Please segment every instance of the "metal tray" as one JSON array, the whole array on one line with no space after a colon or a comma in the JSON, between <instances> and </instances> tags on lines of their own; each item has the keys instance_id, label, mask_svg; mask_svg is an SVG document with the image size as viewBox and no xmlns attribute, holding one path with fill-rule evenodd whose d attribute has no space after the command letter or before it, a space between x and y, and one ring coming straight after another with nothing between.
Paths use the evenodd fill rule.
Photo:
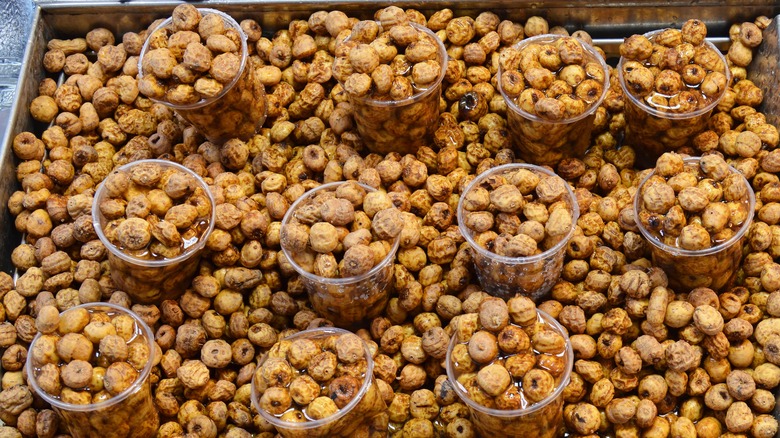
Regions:
<instances>
[{"instance_id":1,"label":"metal tray","mask_svg":"<svg viewBox=\"0 0 780 438\"><path fill-rule=\"evenodd\" d=\"M239 20L249 17L257 20L268 35L281 28L285 28L291 19L306 19L313 11L339 9L359 18L370 18L377 9L390 4L418 9L427 15L441 8L452 8L456 15L475 15L486 10L493 11L503 18L522 21L533 15L544 16L552 25L561 25L570 30L584 29L593 36L595 44L603 48L612 61L616 60L618 46L626 36L664 27L680 27L688 18L698 18L707 24L709 32L708 38L722 49L728 45L728 28L733 23L751 20L760 15L774 17L780 13L780 2L773 0L680 1L644 0L603 2L595 0L578 1L546 0L533 1L527 0L404 1L339 0L205 0L196 3L201 7L212 7L229 13ZM82 37L94 27L105 27L117 34L142 29L155 19L167 16L180 1L160 0L38 0L17 86L17 93L4 137L0 139L0 196L0 223L7 224L0 232L0 269L12 273L11 252L22 237L13 227L13 219L5 206L11 194L19 188L15 175L16 160L13 155L11 145L14 135L23 131L42 132L46 127L30 118L27 108L36 95L39 82L46 76L41 61L48 39ZM775 73L777 66L777 18L769 35L772 40L760 50L764 57L774 56L771 62L752 68L751 74L766 78L764 84L765 91L778 88ZM770 120L780 120L780 100L769 98L764 107ZM780 402L773 414L780 419Z\"/></svg>"}]
</instances>

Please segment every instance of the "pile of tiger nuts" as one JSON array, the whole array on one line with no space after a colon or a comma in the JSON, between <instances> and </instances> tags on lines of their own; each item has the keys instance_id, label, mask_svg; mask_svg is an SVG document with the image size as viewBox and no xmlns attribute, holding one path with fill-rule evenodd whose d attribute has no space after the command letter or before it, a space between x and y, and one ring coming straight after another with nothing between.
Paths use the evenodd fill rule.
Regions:
<instances>
[{"instance_id":1,"label":"pile of tiger nuts","mask_svg":"<svg viewBox=\"0 0 780 438\"><path fill-rule=\"evenodd\" d=\"M334 77L343 83L345 91L355 97L366 97L376 100L403 100L433 85L442 73L442 55L435 37L413 25L401 8L388 8L378 12L379 23L372 21L361 21L353 27L348 39L338 46L333 68Z\"/></svg>"},{"instance_id":2,"label":"pile of tiger nuts","mask_svg":"<svg viewBox=\"0 0 780 438\"><path fill-rule=\"evenodd\" d=\"M604 61L604 53L589 45L590 36L579 34L581 38L564 35L545 34L524 40L501 52L498 62L500 67L497 84L508 108L506 113L511 142L515 145L519 157L529 163L554 166L566 157L581 157L588 148L595 117L594 112L605 97L608 87L609 70Z\"/></svg>"},{"instance_id":3,"label":"pile of tiger nuts","mask_svg":"<svg viewBox=\"0 0 780 438\"><path fill-rule=\"evenodd\" d=\"M732 281L737 271L742 252L741 236L746 232L752 221L753 192L744 177L728 165L721 155L705 154L699 159L690 159L686 162L681 155L666 152L658 160L653 174L639 186L636 215L645 235L653 240L654 262L665 270L675 288L688 289L703 286L719 289ZM687 257L677 257L677 248L688 251L685 255L694 254Z\"/></svg>"},{"instance_id":4,"label":"pile of tiger nuts","mask_svg":"<svg viewBox=\"0 0 780 438\"><path fill-rule=\"evenodd\" d=\"M573 37L563 36L550 41L525 44L520 48L509 48L503 54L501 84L502 91L522 110L529 114L551 121L574 118L590 109L600 98L606 85L606 77L603 67L594 56L583 48L581 40Z\"/></svg>"},{"instance_id":5,"label":"pile of tiger nuts","mask_svg":"<svg viewBox=\"0 0 780 438\"><path fill-rule=\"evenodd\" d=\"M202 16L198 9L191 5L183 5L174 10L170 26L155 31L149 36L147 49L140 58L140 71L144 75L138 82L139 91L147 97L164 100L177 105L187 105L196 103L202 99L212 98L220 94L225 86L235 80L240 72L242 61L242 36L237 29L231 28L219 14L210 13Z\"/></svg>"},{"instance_id":6,"label":"pile of tiger nuts","mask_svg":"<svg viewBox=\"0 0 780 438\"><path fill-rule=\"evenodd\" d=\"M741 174L732 171L721 155L706 155L696 162L685 163L682 156L672 153L666 153L659 158L654 173L642 186L639 192L641 198L638 218L644 227L649 230L664 244L688 250L699 250L711 247L730 240L750 217L749 206L749 188Z\"/></svg>"},{"instance_id":7,"label":"pile of tiger nuts","mask_svg":"<svg viewBox=\"0 0 780 438\"><path fill-rule=\"evenodd\" d=\"M565 338L538 318L534 303L526 297L512 297L508 302L497 298L487 298L480 304L479 313L460 316L457 327L458 342L453 349L452 358L457 379L469 393L471 399L487 407L510 410L532 405L548 397L559 384L565 369L563 354L566 348ZM476 317L477 327L469 326Z\"/></svg>"},{"instance_id":8,"label":"pile of tiger nuts","mask_svg":"<svg viewBox=\"0 0 780 438\"><path fill-rule=\"evenodd\" d=\"M573 233L578 215L576 201L564 180L541 167L522 164L497 167L479 176L463 192L458 208L461 231L470 244L476 245L472 255L477 277L486 292L507 299L518 293L537 299L544 297L557 280L563 266L565 245Z\"/></svg>"},{"instance_id":9,"label":"pile of tiger nuts","mask_svg":"<svg viewBox=\"0 0 780 438\"><path fill-rule=\"evenodd\" d=\"M478 312L458 316L455 325L455 338L450 352L449 365L453 371L453 376L462 387L470 400L486 408L512 411L529 408L551 397L556 390L567 383L567 339L552 326L538 315L534 302L526 296L516 296L507 301L494 297L485 298L479 305ZM557 398L527 418L498 418L473 410L472 417L479 432L486 436L492 433L504 433L510 436L536 429L543 436L547 436L558 428L562 421L561 412L562 400Z\"/></svg>"},{"instance_id":10,"label":"pile of tiger nuts","mask_svg":"<svg viewBox=\"0 0 780 438\"><path fill-rule=\"evenodd\" d=\"M200 251L211 237L209 233L216 221L215 210L220 210L220 220L224 220L224 209L216 209L202 181L185 168L177 168L169 162L157 160L135 162L113 171L107 176L96 196L96 221L102 242L108 246L110 267L112 279L120 289L127 291L133 300L144 303L154 303L165 299L179 297L197 270Z\"/></svg>"},{"instance_id":11,"label":"pile of tiger nuts","mask_svg":"<svg viewBox=\"0 0 780 438\"><path fill-rule=\"evenodd\" d=\"M728 72L715 48L706 44L707 28L701 20L692 19L685 22L681 29L666 29L649 37L642 35L633 35L625 40L620 47L620 53L623 59L621 67L627 90L645 105L663 112L689 113L710 105L725 91L729 83ZM756 41L757 33L751 38ZM756 42L761 43L761 37Z\"/></svg>"},{"instance_id":12,"label":"pile of tiger nuts","mask_svg":"<svg viewBox=\"0 0 780 438\"><path fill-rule=\"evenodd\" d=\"M552 248L570 231L574 218L570 206L566 204L565 198L570 196L566 188L566 181L556 176L551 176L525 168L521 168L489 177L466 193L463 199L464 217L464 225L473 232L473 239L480 246L500 256L511 257L524 257L536 255Z\"/></svg>"},{"instance_id":13,"label":"pile of tiger nuts","mask_svg":"<svg viewBox=\"0 0 780 438\"><path fill-rule=\"evenodd\" d=\"M77 424L78 430L71 432L87 435L99 432L101 428L93 429L92 425L107 422L120 434L136 429L145 434L153 434L159 425L158 418L151 402L151 387L141 374L150 361L155 362L156 351L150 351L150 341L136 320L128 314L99 304L92 308L79 307L62 313L53 305L46 305L41 308L34 323L36 330L42 334L33 341L30 353L30 368L37 385L48 398L72 405L93 405L108 401L133 387L137 387L120 407L68 412L61 414L68 417L69 424Z\"/></svg>"},{"instance_id":14,"label":"pile of tiger nuts","mask_svg":"<svg viewBox=\"0 0 780 438\"><path fill-rule=\"evenodd\" d=\"M691 144L694 136L707 129L710 112L722 99L729 100L733 98L728 93L732 73L743 74L739 66L747 66L739 56L729 56L729 61L739 69L729 68L719 50L705 40L707 33L706 25L701 20L691 19L683 24L682 29L664 29L651 34L629 36L620 46L621 60L619 66L620 81L626 96L627 137L639 149L641 163L648 167L663 152ZM760 32L753 31L750 44L756 45L761 42Z\"/></svg>"},{"instance_id":15,"label":"pile of tiger nuts","mask_svg":"<svg viewBox=\"0 0 780 438\"><path fill-rule=\"evenodd\" d=\"M368 190L353 180L337 185L333 191L321 190L315 196L306 199L292 211L290 219L281 230L280 243L290 253L292 261L296 262L303 270L325 278L346 278L360 276L369 272L387 257L404 227L404 218L385 191Z\"/></svg>"},{"instance_id":16,"label":"pile of tiger nuts","mask_svg":"<svg viewBox=\"0 0 780 438\"><path fill-rule=\"evenodd\" d=\"M438 116L441 90L440 83L445 73L447 58L444 48L430 29L425 28L425 17L409 16L399 7L392 6L376 11L375 21L367 20L355 23L347 37L342 41L337 37L338 42L332 67L333 75L349 96L349 100L357 129L367 148L371 151L385 154L389 152L413 153L420 145L427 144L435 129Z\"/></svg>"},{"instance_id":17,"label":"pile of tiger nuts","mask_svg":"<svg viewBox=\"0 0 780 438\"><path fill-rule=\"evenodd\" d=\"M204 238L204 233L211 221L213 207L210 198L192 175L161 162L147 162L133 165L125 170L117 170L108 175L104 183L105 196L98 204L100 213L106 221L103 231L107 239L118 249L136 258L153 260L175 258Z\"/></svg>"},{"instance_id":18,"label":"pile of tiger nuts","mask_svg":"<svg viewBox=\"0 0 780 438\"><path fill-rule=\"evenodd\" d=\"M240 25L227 15L212 9L198 9L186 3L175 8L171 18L160 23L158 28L150 26L150 34L146 40L133 37L132 42L144 44L139 55L137 88L140 93L154 100L167 103L177 108L177 114L197 129L210 141L221 143L237 138L246 140L256 133L265 120L266 106L264 89L257 75L253 61L247 57L246 44L259 38L260 28L253 20Z\"/></svg>"},{"instance_id":19,"label":"pile of tiger nuts","mask_svg":"<svg viewBox=\"0 0 780 438\"><path fill-rule=\"evenodd\" d=\"M369 368L364 341L355 334L324 332L307 336L303 335L274 344L267 356L255 372L254 383L258 396L257 407L294 430L302 423L328 419L345 409L354 401L347 414L339 416L330 424L325 424L315 430L302 429L294 433L285 433L284 436L313 436L352 436L369 433L375 416L384 416L385 429L387 422L386 407L373 380L373 376L367 374Z\"/></svg>"},{"instance_id":20,"label":"pile of tiger nuts","mask_svg":"<svg viewBox=\"0 0 780 438\"><path fill-rule=\"evenodd\" d=\"M407 21L429 27L446 46L448 57L430 139L412 151L369 152L356 126L348 94L332 74L339 46L368 15L353 18L340 11L320 11L273 29L261 29L248 9L239 18L247 36L248 62L266 91L267 119L258 134L213 143L166 106L138 92L138 55L157 24L120 35L100 27L79 38L51 40L42 61L47 73L30 105L30 114L39 123L32 132L16 132L11 148L16 158L16 187L6 203L23 240L9 255L17 275L0 272L0 436L50 438L69 433L65 421L29 387L24 367L32 340L39 332L36 321L85 303L106 301L134 311L151 327L160 357L152 363L149 380L160 423L156 436L275 437L276 428L252 407L252 384L261 357L299 331L335 324L314 310L302 279L281 250L282 222L292 203L323 183L353 181L377 189L383 205L401 211L400 245L388 275L393 289L379 314L353 328L371 353L377 390L385 406L391 437L475 437L478 429L445 370L447 347L462 323L497 303L478 282L473 249L460 232L456 214L461 195L478 174L518 160L509 137L507 104L496 88L498 67L510 48L527 37L567 30L538 16L515 22L488 11L469 16L453 10L422 11L405 9ZM757 108L764 97L746 70L768 18L732 25L726 66L731 76L721 100L691 141L671 148L681 156L719 157L746 177L757 199L734 280L717 289L674 287L664 269L652 263L652 244L642 236L633 205L645 173L637 169L638 146L624 139L629 101L612 68L605 99L593 113L587 153L559 158L550 168L570 185L581 213L564 252L561 276L535 305L568 330L575 364L562 394L564 429L576 436L774 436L778 430L775 394L780 383L780 218L780 156L778 131ZM213 196L218 215L193 278L177 297L144 304L135 300L112 279L107 249L99 240L90 213L96 190L118 166L154 157L182 164L202 178ZM589 40L583 31L570 36ZM538 423L525 433L538 433Z\"/></svg>"}]
</instances>

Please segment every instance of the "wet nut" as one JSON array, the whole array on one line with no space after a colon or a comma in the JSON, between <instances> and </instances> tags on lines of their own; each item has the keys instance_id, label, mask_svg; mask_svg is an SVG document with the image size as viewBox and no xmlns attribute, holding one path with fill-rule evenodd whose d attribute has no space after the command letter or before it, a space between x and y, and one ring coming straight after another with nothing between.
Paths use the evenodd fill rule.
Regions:
<instances>
[{"instance_id":1,"label":"wet nut","mask_svg":"<svg viewBox=\"0 0 780 438\"><path fill-rule=\"evenodd\" d=\"M352 422L368 422L367 418L385 410L385 405L379 397L379 392L371 376L366 375L366 351L364 342L356 335L345 331L340 334L314 331L297 335L295 339L281 341L290 345L285 357L269 357L260 364L255 372L255 381L262 379L266 384L260 385L259 405L262 410L284 422L297 423L328 418L343 409L359 395L366 379L372 379L367 391L344 418L349 418L343 423L341 418L333 428L334 433ZM275 351L282 345L278 343L271 347L270 353Z\"/></svg>"},{"instance_id":2,"label":"wet nut","mask_svg":"<svg viewBox=\"0 0 780 438\"><path fill-rule=\"evenodd\" d=\"M494 363L479 370L477 374L477 382L480 387L491 396L496 397L502 394L509 386L511 382L511 376L504 366Z\"/></svg>"},{"instance_id":3,"label":"wet nut","mask_svg":"<svg viewBox=\"0 0 780 438\"><path fill-rule=\"evenodd\" d=\"M686 250L699 250L712 248L730 241L749 220L749 184L739 173L730 171L727 163L719 155L708 155L700 160L686 162L680 174L680 157L673 153L664 153L659 157L655 172L639 190L640 200L637 213L640 221L646 232L661 244ZM741 252L741 244L730 245L721 251L698 258L679 259L654 247L654 257L658 265L666 269L673 286L691 289L702 286L719 290L731 281L736 272ZM669 183L674 180L679 183L681 174L692 174L691 185L675 190ZM720 332L723 323L704 318L717 325L705 331ZM701 316L713 313L708 309L701 309Z\"/></svg>"}]
</instances>

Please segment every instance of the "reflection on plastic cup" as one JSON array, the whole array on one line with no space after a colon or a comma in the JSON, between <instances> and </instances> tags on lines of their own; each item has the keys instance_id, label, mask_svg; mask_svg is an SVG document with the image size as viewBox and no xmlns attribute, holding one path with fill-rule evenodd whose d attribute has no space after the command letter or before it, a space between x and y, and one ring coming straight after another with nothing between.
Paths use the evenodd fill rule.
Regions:
<instances>
[{"instance_id":1,"label":"reflection on plastic cup","mask_svg":"<svg viewBox=\"0 0 780 438\"><path fill-rule=\"evenodd\" d=\"M456 334L452 336L448 349L446 361L447 377L456 393L467 406L474 426L479 435L485 437L518 437L551 438L560 436L563 430L563 390L568 385L574 361L574 354L566 330L552 317L546 313L537 309L538 323L543 323L549 326L563 336L566 346L563 356L565 367L562 374L556 380L555 389L545 398L538 402L520 409L510 410L493 409L482 405L469 397L467 389L458 381L458 375L452 353L456 345L461 343Z\"/></svg>"},{"instance_id":2,"label":"reflection on plastic cup","mask_svg":"<svg viewBox=\"0 0 780 438\"><path fill-rule=\"evenodd\" d=\"M666 244L660 240L660 236L652 232L640 220L636 219L636 225L645 239L649 242L654 266L661 267L669 279L669 287L679 293L686 292L699 287L705 287L719 291L731 286L736 278L742 258L745 236L752 223L755 204L755 195L748 181L743 178L746 189L747 196L742 202L747 205L748 217L728 240L705 249L697 250L688 250ZM652 172L641 182L634 199L634 214L637 219L644 209L642 205L642 194L647 182L656 172ZM685 158L685 163L698 165L700 157ZM738 174L737 170L729 166L731 173Z\"/></svg>"},{"instance_id":3,"label":"reflection on plastic cup","mask_svg":"<svg viewBox=\"0 0 780 438\"><path fill-rule=\"evenodd\" d=\"M508 173L518 169L525 169L551 177L559 178L556 174L544 168L528 164L509 164L499 166L481 174L470 183L461 196L457 212L460 231L472 248L472 255L478 280L486 293L506 299L519 293L527 296L538 302L553 286L561 275L566 247L574 232L579 214L579 207L574 193L565 181L566 192L563 199L571 213L572 219L569 231L549 244L542 253L525 257L509 257L499 255L479 245L474 239L476 233L465 225L465 211L463 200L469 192L479 187L482 182L491 177Z\"/></svg>"},{"instance_id":4,"label":"reflection on plastic cup","mask_svg":"<svg viewBox=\"0 0 780 438\"><path fill-rule=\"evenodd\" d=\"M426 88L421 90L412 96L401 100L378 100L367 97L348 96L351 106L357 130L366 147L372 152L383 154L397 152L402 154L415 153L420 146L430 144L432 136L438 125L439 107L442 89L442 81L446 72L448 56L443 43L432 31L415 23L410 24L431 37L439 49L436 58L442 69L436 81Z\"/></svg>"},{"instance_id":5,"label":"reflection on plastic cup","mask_svg":"<svg viewBox=\"0 0 780 438\"><path fill-rule=\"evenodd\" d=\"M657 159L662 153L675 150L685 146L690 146L694 137L706 129L712 111L727 93L725 86L719 95L708 97L703 106L697 106L694 111L684 112L665 111L651 106L634 94L626 84L623 66L626 61L622 56L617 67L618 77L625 99L624 111L626 122L626 137L625 144L632 146L636 152L638 165L644 168L652 167ZM704 46L715 53L720 59L728 83L731 77L725 57L713 44L705 40ZM664 30L656 30L643 35L651 40Z\"/></svg>"},{"instance_id":6,"label":"reflection on plastic cup","mask_svg":"<svg viewBox=\"0 0 780 438\"><path fill-rule=\"evenodd\" d=\"M208 215L196 218L199 235L185 247L181 254L171 258L163 257L138 257L117 247L106 235L105 228L110 222L103 214L99 207L108 196L105 183L99 186L94 197L92 211L93 225L100 240L108 251L111 278L119 290L125 291L135 303L158 303L167 299L175 299L182 295L196 272L207 240L215 225L215 202L207 185L198 175L183 166L173 162L162 160L139 160L122 166L113 172L129 172L133 167L147 163L154 163L165 169L173 169L188 174L196 183L198 188L210 205Z\"/></svg>"},{"instance_id":7,"label":"reflection on plastic cup","mask_svg":"<svg viewBox=\"0 0 780 438\"><path fill-rule=\"evenodd\" d=\"M109 438L143 438L154 436L159 426L159 417L153 402L150 377L154 361L150 358L143 369L139 370L138 377L132 385L117 395L97 403L85 404L74 404L63 402L60 397L49 394L39 386L38 381L42 364L36 363L33 355L29 355L26 365L28 380L32 390L42 398L44 402L50 404L72 436L76 438L104 437ZM66 310L61 316L76 309L85 309L91 314L102 312L111 317L126 315L132 317L134 334L128 344L143 343L153 356L156 347L151 329L135 313L114 304L106 303L88 303ZM31 342L29 351L33 351L42 335L40 332Z\"/></svg>"},{"instance_id":8,"label":"reflection on plastic cup","mask_svg":"<svg viewBox=\"0 0 780 438\"><path fill-rule=\"evenodd\" d=\"M307 290L311 306L318 314L339 326L349 327L380 315L388 302L393 280L393 264L400 240L399 235L383 260L366 273L355 277L339 278L327 278L309 272L298 264L291 249L285 247L283 238L281 247L286 258L298 274ZM336 182L323 185L306 193L292 204L282 220L281 229L283 234L297 210L303 208L319 194L325 191L334 192L344 182ZM369 193L377 190L367 185L359 184Z\"/></svg>"},{"instance_id":9,"label":"reflection on plastic cup","mask_svg":"<svg viewBox=\"0 0 780 438\"><path fill-rule=\"evenodd\" d=\"M204 98L193 104L180 105L171 103L165 100L151 99L169 107L197 129L205 137L212 143L221 144L230 139L237 138L248 141L262 126L266 117L266 102L264 86L257 78L255 64L249 57L247 47L247 38L240 26L233 18L223 12L212 9L204 8L198 10L203 17L212 14L220 15L226 26L237 31L241 38L241 67L233 81L225 85L221 92L210 98ZM143 78L142 60L149 49L150 39L146 40L139 56L138 79ZM168 18L152 31L150 35L158 30L170 28L173 18Z\"/></svg>"},{"instance_id":10,"label":"reflection on plastic cup","mask_svg":"<svg viewBox=\"0 0 780 438\"><path fill-rule=\"evenodd\" d=\"M382 399L373 374L374 361L368 346L363 343L364 357L367 364L360 389L354 397L342 408L335 413L325 418L317 420L307 419L302 422L283 421L280 416L273 415L261 407L260 400L264 391L261 384L257 383L258 373L255 373L252 383L251 401L253 406L262 417L276 428L280 435L286 438L333 437L374 436L386 436L388 420L385 403ZM292 342L298 339L307 339L316 340L351 333L347 330L330 327L324 327L315 329L306 330L285 338L283 342ZM261 358L258 364L258 371L275 349L273 349Z\"/></svg>"},{"instance_id":11,"label":"reflection on plastic cup","mask_svg":"<svg viewBox=\"0 0 780 438\"><path fill-rule=\"evenodd\" d=\"M584 63L593 63L601 67L604 77L601 95L579 115L554 121L545 119L522 109L503 89L501 77L504 72L499 65L497 86L507 105L507 119L510 136L520 158L530 163L554 166L564 158L583 156L589 145L596 110L606 96L609 85L609 69L601 55L590 44L580 41L584 51L585 58ZM531 44L551 44L563 36L547 34L524 39L512 47L519 52Z\"/></svg>"}]
</instances>

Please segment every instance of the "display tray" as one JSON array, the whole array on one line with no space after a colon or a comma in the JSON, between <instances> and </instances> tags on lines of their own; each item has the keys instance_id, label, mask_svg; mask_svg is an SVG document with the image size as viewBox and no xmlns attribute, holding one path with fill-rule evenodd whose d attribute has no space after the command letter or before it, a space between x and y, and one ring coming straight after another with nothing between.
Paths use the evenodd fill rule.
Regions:
<instances>
[{"instance_id":1,"label":"display tray","mask_svg":"<svg viewBox=\"0 0 780 438\"><path fill-rule=\"evenodd\" d=\"M417 9L427 15L445 7L452 9L456 15L475 15L483 11L493 11L503 19L522 21L533 15L543 16L553 25L561 25L572 31L580 29L590 32L595 44L604 50L610 64L616 65L619 44L629 35L665 27L680 27L686 19L697 18L707 23L709 40L723 50L728 46L728 29L732 23L750 21L761 15L775 17L780 11L780 3L773 0L738 1L734 0L718 1L616 1L607 3L599 1L538 1L516 0L376 2L369 0L340 1L219 0L196 2L197 7L210 7L224 11L238 20L251 17L260 23L266 36L281 28L285 28L291 19L305 19L314 11L338 9L362 19L370 18L376 10L389 4ZM0 231L0 269L12 274L11 252L23 238L13 227L14 220L6 207L9 197L20 186L15 177L16 160L11 149L12 138L21 131L31 131L40 134L47 126L33 120L28 113L29 104L37 94L38 84L46 75L41 62L48 41L53 38L82 37L94 27L106 27L116 34L143 29L156 19L167 16L179 2L172 1L128 0L102 1L40 0L37 5L7 130L0 146L0 206L0 223L6 224ZM778 41L776 20L757 54L748 72L769 96L777 96ZM767 98L762 108L769 120L776 123L780 118L780 99ZM780 419L780 402L773 415Z\"/></svg>"}]
</instances>

